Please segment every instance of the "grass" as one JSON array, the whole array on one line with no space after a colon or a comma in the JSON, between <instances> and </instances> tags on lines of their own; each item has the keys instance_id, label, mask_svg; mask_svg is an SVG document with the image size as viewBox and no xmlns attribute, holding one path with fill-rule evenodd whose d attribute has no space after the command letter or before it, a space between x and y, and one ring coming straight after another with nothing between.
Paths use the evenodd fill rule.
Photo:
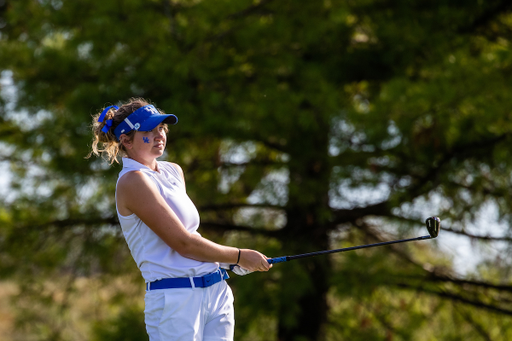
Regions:
<instances>
[{"instance_id":1,"label":"grass","mask_svg":"<svg viewBox=\"0 0 512 341\"><path fill-rule=\"evenodd\" d=\"M60 278L55 281L47 281L22 292L20 288L16 283L8 281L0 281L0 340L5 341L59 340L66 341L89 341L95 338L94 332L103 325L107 325L119 318L120 314L128 308L135 312L139 310L143 319L144 291L144 285L141 278L121 277L108 279L99 277L83 278L67 279Z\"/></svg>"}]
</instances>

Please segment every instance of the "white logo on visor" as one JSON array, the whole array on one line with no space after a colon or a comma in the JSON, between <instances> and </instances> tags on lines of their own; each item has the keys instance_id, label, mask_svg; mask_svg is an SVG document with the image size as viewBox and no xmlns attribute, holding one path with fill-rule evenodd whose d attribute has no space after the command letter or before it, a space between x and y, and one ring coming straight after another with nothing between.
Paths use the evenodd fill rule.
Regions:
<instances>
[{"instance_id":1,"label":"white logo on visor","mask_svg":"<svg viewBox=\"0 0 512 341\"><path fill-rule=\"evenodd\" d=\"M147 109L154 115L159 115L159 113L153 106L149 106Z\"/></svg>"},{"instance_id":2,"label":"white logo on visor","mask_svg":"<svg viewBox=\"0 0 512 341\"><path fill-rule=\"evenodd\" d=\"M140 123L136 123L134 126L134 129L137 130L140 128Z\"/></svg>"}]
</instances>

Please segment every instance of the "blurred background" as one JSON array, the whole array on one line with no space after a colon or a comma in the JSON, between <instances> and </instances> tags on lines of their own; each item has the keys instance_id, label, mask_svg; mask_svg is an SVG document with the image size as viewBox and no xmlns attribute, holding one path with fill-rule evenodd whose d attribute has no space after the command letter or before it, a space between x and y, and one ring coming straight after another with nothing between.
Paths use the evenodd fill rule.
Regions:
<instances>
[{"instance_id":1,"label":"blurred background","mask_svg":"<svg viewBox=\"0 0 512 341\"><path fill-rule=\"evenodd\" d=\"M236 341L426 340L512 340L511 229L512 56L512 2L505 0L324 0L320 1L258 0L0 0L0 340L146 340L143 318L144 283L123 238L115 211L114 194L119 165L90 157L92 116L108 105L120 104L133 97L142 97L179 118L179 124L170 128L165 159L180 164L186 173L188 193L200 211L202 235L223 244L256 249L271 257L426 235L425 218L439 215L443 227L437 240L413 242L276 264L270 272L239 277L233 274L229 282L235 293Z\"/></svg>"}]
</instances>

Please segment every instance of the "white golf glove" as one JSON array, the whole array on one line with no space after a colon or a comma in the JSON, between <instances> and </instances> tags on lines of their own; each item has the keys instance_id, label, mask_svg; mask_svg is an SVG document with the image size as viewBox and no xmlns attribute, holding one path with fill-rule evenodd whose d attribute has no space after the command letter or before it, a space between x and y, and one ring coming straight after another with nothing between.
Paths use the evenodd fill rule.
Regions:
<instances>
[{"instance_id":1,"label":"white golf glove","mask_svg":"<svg viewBox=\"0 0 512 341\"><path fill-rule=\"evenodd\" d=\"M225 263L220 263L220 267L227 270L230 270L236 274L240 276L243 276L252 273L252 271L250 271L239 266L240 265L236 265Z\"/></svg>"}]
</instances>

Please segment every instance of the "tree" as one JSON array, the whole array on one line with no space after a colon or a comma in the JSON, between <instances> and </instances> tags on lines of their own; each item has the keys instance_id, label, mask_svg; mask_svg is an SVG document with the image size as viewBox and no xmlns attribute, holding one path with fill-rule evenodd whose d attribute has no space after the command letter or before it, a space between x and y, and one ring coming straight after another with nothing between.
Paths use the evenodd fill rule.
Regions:
<instances>
[{"instance_id":1,"label":"tree","mask_svg":"<svg viewBox=\"0 0 512 341\"><path fill-rule=\"evenodd\" d=\"M5 199L2 214L2 274L21 278L50 275L57 271L79 275L133 271L114 213L113 190L118 167L109 168L100 160L84 160L90 138L89 117L104 105L134 96L148 97L160 107L178 115L181 122L170 130L168 158L181 164L187 173L188 192L200 209L203 232L213 239L263 249L268 256L309 252L342 245L386 240L391 235L414 235L427 215L440 215L445 231L480 240L497 239L509 245L508 228L503 237L491 237L463 229L489 201L498 206L501 220L510 222L509 160L507 150L510 139L510 61L509 34L512 5L508 2L408 1L227 1L210 2L109 0L96 3L33 0L7 1L3 3L0 59L4 76L13 78L16 98L3 102L1 138L5 148L2 156L14 173L11 196ZM244 306L237 306L242 337L261 327L266 339L291 340L402 338L419 339L431 322L440 325L428 334L438 337L494 338L492 326L500 325L503 337L509 334L510 292L507 258L491 261L472 276L462 276L432 244L397 246L343 256L315 258L277 266L268 274L233 279L233 285ZM438 321L449 317L459 328L448 328Z\"/></svg>"}]
</instances>

